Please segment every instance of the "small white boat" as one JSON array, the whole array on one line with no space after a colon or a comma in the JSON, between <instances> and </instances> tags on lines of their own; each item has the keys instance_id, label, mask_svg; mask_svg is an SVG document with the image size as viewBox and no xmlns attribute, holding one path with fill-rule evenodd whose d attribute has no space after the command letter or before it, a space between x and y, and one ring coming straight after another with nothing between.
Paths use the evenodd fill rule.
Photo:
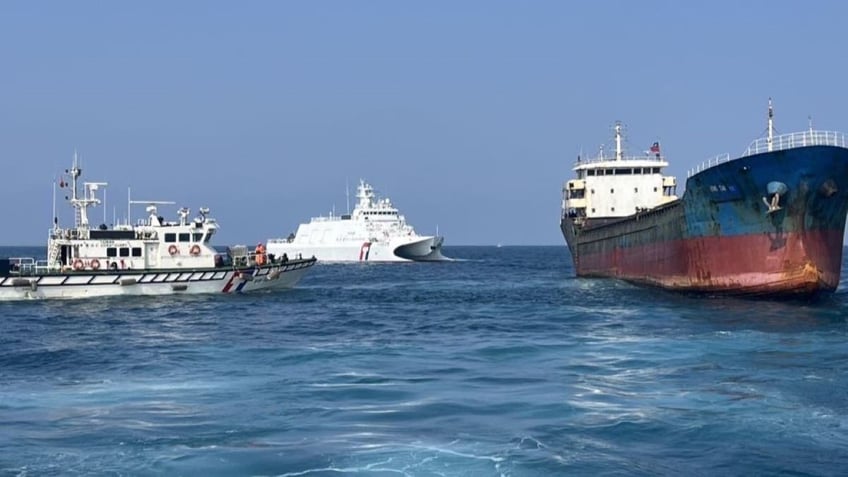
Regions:
<instances>
[{"instance_id":1,"label":"small white boat","mask_svg":"<svg viewBox=\"0 0 848 477\"><path fill-rule=\"evenodd\" d=\"M308 223L299 224L297 232L286 238L269 239L267 247L269 254L291 257L314 256L323 261L344 262L357 262L362 261L379 262L438 261L449 260L441 254L443 236L420 236L392 204L388 198L378 198L370 185L361 179L356 194L358 202L351 214L315 217Z\"/></svg>"},{"instance_id":2,"label":"small white boat","mask_svg":"<svg viewBox=\"0 0 848 477\"><path fill-rule=\"evenodd\" d=\"M244 245L230 247L225 254L219 253L210 243L219 226L207 208L200 208L197 218L189 219L190 210L182 207L178 212L178 221L170 222L158 215L157 205L173 203L157 201L128 201L147 204L147 218L132 226L128 216L126 224L109 229L104 224L97 228L90 228L87 209L101 203L95 192L108 184L101 182L85 182L79 192L81 170L76 157L69 172L70 204L75 210L75 227L61 229L56 218L50 231L45 261L21 257L0 259L0 300L71 298L120 295L157 295L213 293L238 293L264 289L292 287L317 262L315 258L284 260L268 255L261 244L252 252ZM63 178L59 187L66 186Z\"/></svg>"}]
</instances>

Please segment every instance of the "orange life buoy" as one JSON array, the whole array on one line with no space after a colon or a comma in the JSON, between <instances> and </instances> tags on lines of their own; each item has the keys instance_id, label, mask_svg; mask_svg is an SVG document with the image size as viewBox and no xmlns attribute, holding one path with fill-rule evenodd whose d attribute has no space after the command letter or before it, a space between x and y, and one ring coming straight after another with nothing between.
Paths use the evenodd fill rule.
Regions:
<instances>
[{"instance_id":1,"label":"orange life buoy","mask_svg":"<svg viewBox=\"0 0 848 477\"><path fill-rule=\"evenodd\" d=\"M93 270L97 270L100 268L100 264L99 260L95 259L92 259L90 263L90 268Z\"/></svg>"},{"instance_id":2,"label":"orange life buoy","mask_svg":"<svg viewBox=\"0 0 848 477\"><path fill-rule=\"evenodd\" d=\"M190 250L190 254L196 256L200 254L201 250L199 246L199 245L196 244L192 246Z\"/></svg>"},{"instance_id":3,"label":"orange life buoy","mask_svg":"<svg viewBox=\"0 0 848 477\"><path fill-rule=\"evenodd\" d=\"M84 266L84 265L82 261L83 260L77 259L73 262L73 266L72 264L74 270L82 270Z\"/></svg>"},{"instance_id":4,"label":"orange life buoy","mask_svg":"<svg viewBox=\"0 0 848 477\"><path fill-rule=\"evenodd\" d=\"M170 255L174 255L178 253L179 251L178 247L175 245L170 245L168 249L168 251Z\"/></svg>"}]
</instances>

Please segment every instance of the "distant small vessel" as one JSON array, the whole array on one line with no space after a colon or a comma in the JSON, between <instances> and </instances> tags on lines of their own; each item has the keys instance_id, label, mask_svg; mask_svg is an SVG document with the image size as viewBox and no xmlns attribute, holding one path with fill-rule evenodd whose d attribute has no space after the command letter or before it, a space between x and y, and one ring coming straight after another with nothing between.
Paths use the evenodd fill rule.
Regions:
<instances>
[{"instance_id":1,"label":"distant small vessel","mask_svg":"<svg viewBox=\"0 0 848 477\"><path fill-rule=\"evenodd\" d=\"M358 201L352 213L339 216L333 214L329 216L313 217L310 222L300 224L296 232L285 238L270 239L267 244L268 252L278 256L298 257L303 256L314 256L323 261L344 262L357 262L362 261L381 262L434 261L449 260L441 254L443 236L420 236L392 204L388 198L377 198L373 188L361 179L356 194Z\"/></svg>"},{"instance_id":2,"label":"distant small vessel","mask_svg":"<svg viewBox=\"0 0 848 477\"><path fill-rule=\"evenodd\" d=\"M209 216L208 208L201 208L197 218L189 220L189 208L179 209L179 222L169 222L157 214L157 205L173 203L157 201L129 203L147 203L148 218L135 225L128 224L110 229L104 225L97 228L90 228L87 208L100 204L95 192L108 184L101 182L85 182L80 196L79 185L81 170L75 157L69 173L69 182L60 181L60 187L70 186L69 204L75 209L75 224L73 228L61 228L56 217L49 235L46 260L16 257L0 259L0 300L75 298L117 295L151 295L217 293L239 293L262 289L291 287L296 284L307 270L315 264L316 258L298 259L283 261L266 253L261 243L254 252L243 246L229 247L227 254L219 254L210 243L218 228L218 222Z\"/></svg>"},{"instance_id":3,"label":"distant small vessel","mask_svg":"<svg viewBox=\"0 0 848 477\"><path fill-rule=\"evenodd\" d=\"M848 199L848 143L843 133L813 130L774 136L772 104L769 100L767 137L755 140L740 157L733 159L727 154L718 156L690 173L682 199L676 196L676 178L661 173L668 164L661 155L658 142L642 157L624 157L620 123L615 126L615 157L600 156L595 159L579 159L574 168L577 177L564 183L560 228L572 255L576 274L582 277L609 277L676 290L737 295L774 296L807 296L834 291L839 285Z\"/></svg>"}]
</instances>

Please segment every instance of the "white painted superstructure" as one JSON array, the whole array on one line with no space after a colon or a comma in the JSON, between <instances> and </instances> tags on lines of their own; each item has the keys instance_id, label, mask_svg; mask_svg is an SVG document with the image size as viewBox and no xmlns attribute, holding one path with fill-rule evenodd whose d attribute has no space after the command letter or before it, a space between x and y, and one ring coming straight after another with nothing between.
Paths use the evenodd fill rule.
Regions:
<instances>
[{"instance_id":1,"label":"white painted superstructure","mask_svg":"<svg viewBox=\"0 0 848 477\"><path fill-rule=\"evenodd\" d=\"M245 246L231 246L224 255L212 247L212 239L220 227L207 208L201 208L196 218L190 219L190 209L179 208L177 221L168 221L158 214L158 206L172 202L129 200L128 209L132 203L145 203L148 216L133 225L128 217L126 224L108 228L105 224L95 228L90 227L87 209L102 204L96 192L108 184L104 182L79 182L81 171L76 156L72 168L68 170L70 193L68 201L75 211L75 225L70 228L61 228L56 217L49 233L46 260L19 257L0 259L0 300L51 298L74 298L116 295L148 295L243 292L269 288L292 287L315 262L314 258L287 261L271 260L261 244L253 252ZM63 177L59 187L66 187Z\"/></svg>"},{"instance_id":2,"label":"white painted superstructure","mask_svg":"<svg viewBox=\"0 0 848 477\"><path fill-rule=\"evenodd\" d=\"M270 239L267 244L268 254L279 258L285 254L288 258L314 256L322 261L345 262L368 261L390 262L413 261L431 261L448 260L440 253L444 237L418 235L414 229L392 204L388 198L378 198L371 185L361 179L357 189L357 204L350 214L314 217L307 223L300 224L296 232L287 238Z\"/></svg>"},{"instance_id":3,"label":"white painted superstructure","mask_svg":"<svg viewBox=\"0 0 848 477\"><path fill-rule=\"evenodd\" d=\"M663 175L663 169L669 165L660 153L659 143L655 142L644 156L625 156L622 144L623 138L621 123L615 123L615 155L611 157L605 155L602 148L597 158L586 159L579 157L574 169L578 178L567 181L563 187L562 213L573 218L578 222L588 219L600 219L626 217L643 210L647 210L677 199L675 177Z\"/></svg>"}]
</instances>

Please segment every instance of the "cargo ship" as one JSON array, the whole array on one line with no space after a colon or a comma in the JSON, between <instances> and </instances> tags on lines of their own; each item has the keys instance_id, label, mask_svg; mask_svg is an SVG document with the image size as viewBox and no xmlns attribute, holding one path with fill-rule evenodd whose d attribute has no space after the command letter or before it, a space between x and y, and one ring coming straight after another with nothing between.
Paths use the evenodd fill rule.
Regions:
<instances>
[{"instance_id":1,"label":"cargo ship","mask_svg":"<svg viewBox=\"0 0 848 477\"><path fill-rule=\"evenodd\" d=\"M728 154L717 155L688 173L683 196L678 198L676 177L662 174L668 164L657 141L641 156L627 157L623 150L622 124L615 124L615 155L600 154L594 159L579 158L573 169L577 176L563 184L561 227L578 277L606 277L673 290L711 294L780 297L811 297L837 290L840 278L845 224L848 211L848 144L844 133L810 129L776 136L774 126L774 110L769 99L766 136L753 141L741 156L733 158Z\"/></svg>"}]
</instances>

